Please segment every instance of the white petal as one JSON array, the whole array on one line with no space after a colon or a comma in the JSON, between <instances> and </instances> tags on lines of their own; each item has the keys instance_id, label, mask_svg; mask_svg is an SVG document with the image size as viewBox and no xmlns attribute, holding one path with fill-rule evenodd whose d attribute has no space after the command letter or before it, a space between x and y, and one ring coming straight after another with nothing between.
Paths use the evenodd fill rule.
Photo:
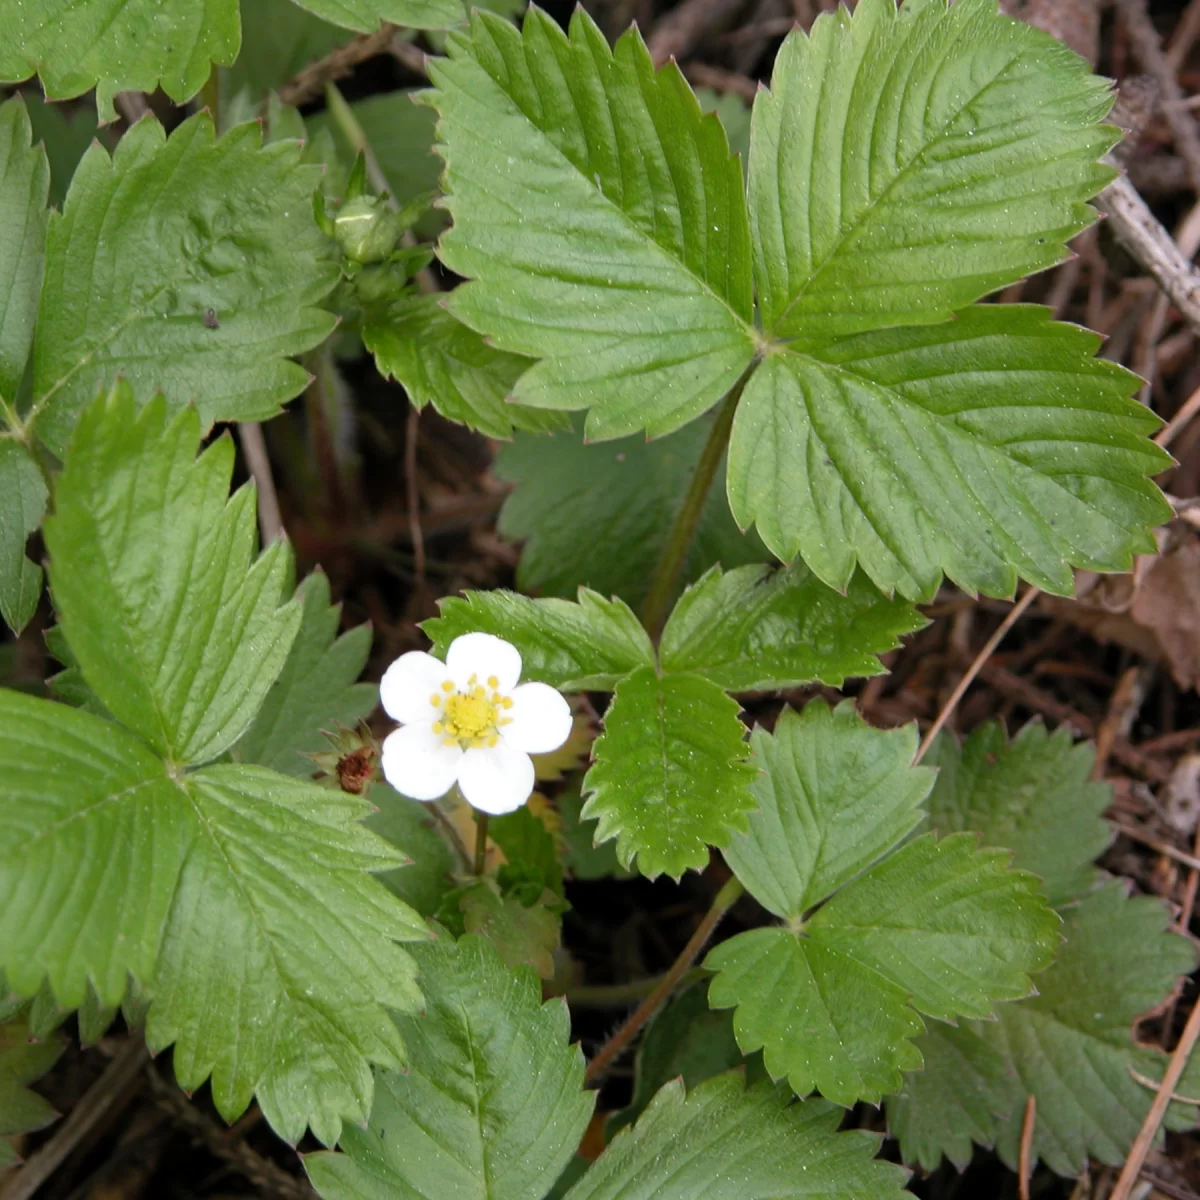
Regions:
<instances>
[{"instance_id":1,"label":"white petal","mask_svg":"<svg viewBox=\"0 0 1200 1200\"><path fill-rule=\"evenodd\" d=\"M397 729L384 740L382 748L382 770L389 784L403 795L419 801L434 800L444 795L455 783L462 764L463 752L458 744L445 745L442 738L434 734L430 725L414 724Z\"/></svg>"},{"instance_id":2,"label":"white petal","mask_svg":"<svg viewBox=\"0 0 1200 1200\"><path fill-rule=\"evenodd\" d=\"M432 705L431 698L435 695L444 698L442 684L451 677L446 664L424 652L412 651L404 654L389 666L380 683L380 700L385 710L394 720L407 724L416 722L431 723L441 715L441 707Z\"/></svg>"},{"instance_id":3,"label":"white petal","mask_svg":"<svg viewBox=\"0 0 1200 1200\"><path fill-rule=\"evenodd\" d=\"M533 790L535 774L532 762L527 754L500 742L494 747L472 748L465 751L458 775L459 787L465 799L476 809L494 815L509 813L521 807L528 799Z\"/></svg>"},{"instance_id":4,"label":"white petal","mask_svg":"<svg viewBox=\"0 0 1200 1200\"><path fill-rule=\"evenodd\" d=\"M476 676L477 684L495 687L504 692L510 691L517 685L522 665L519 651L511 644L491 634L476 632L460 636L451 643L447 655L446 666L455 682L461 689L466 687L472 675ZM498 684L488 684L489 678L497 678Z\"/></svg>"},{"instance_id":5,"label":"white petal","mask_svg":"<svg viewBox=\"0 0 1200 1200\"><path fill-rule=\"evenodd\" d=\"M502 739L512 747L530 754L544 753L557 749L568 739L572 728L573 718L568 702L557 690L543 683L532 682L518 686L511 694L513 705L502 714L512 722L500 728Z\"/></svg>"}]
</instances>

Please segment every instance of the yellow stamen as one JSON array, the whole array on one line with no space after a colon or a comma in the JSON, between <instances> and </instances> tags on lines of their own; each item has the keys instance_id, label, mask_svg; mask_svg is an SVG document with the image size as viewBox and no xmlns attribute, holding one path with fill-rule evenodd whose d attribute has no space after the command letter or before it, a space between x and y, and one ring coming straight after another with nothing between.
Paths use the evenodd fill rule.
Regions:
<instances>
[{"instance_id":1,"label":"yellow stamen","mask_svg":"<svg viewBox=\"0 0 1200 1200\"><path fill-rule=\"evenodd\" d=\"M430 696L430 701L431 705L436 708L436 707L440 706L442 699L441 695L436 693Z\"/></svg>"},{"instance_id":2,"label":"yellow stamen","mask_svg":"<svg viewBox=\"0 0 1200 1200\"><path fill-rule=\"evenodd\" d=\"M450 693L454 691L454 683L450 680L444 680L441 686L444 693Z\"/></svg>"},{"instance_id":3,"label":"yellow stamen","mask_svg":"<svg viewBox=\"0 0 1200 1200\"><path fill-rule=\"evenodd\" d=\"M488 677L487 683L488 687L495 689L499 687L499 679L494 674Z\"/></svg>"}]
</instances>

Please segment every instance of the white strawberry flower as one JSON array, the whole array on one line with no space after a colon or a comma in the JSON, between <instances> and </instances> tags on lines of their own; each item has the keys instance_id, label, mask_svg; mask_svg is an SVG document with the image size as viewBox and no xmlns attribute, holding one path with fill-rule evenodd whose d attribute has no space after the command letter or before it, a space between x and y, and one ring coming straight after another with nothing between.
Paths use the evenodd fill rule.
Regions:
<instances>
[{"instance_id":1,"label":"white strawberry flower","mask_svg":"<svg viewBox=\"0 0 1200 1200\"><path fill-rule=\"evenodd\" d=\"M572 714L566 701L556 689L537 681L518 685L522 666L520 652L506 640L479 631L460 636L450 644L445 663L422 651L407 652L388 667L379 687L384 710L402 725L382 743L382 770L388 782L401 794L420 801L435 801L457 783L464 798L477 810L495 815L513 812L526 802L533 791L535 774L530 755L554 751L566 741L572 729Z\"/></svg>"}]
</instances>

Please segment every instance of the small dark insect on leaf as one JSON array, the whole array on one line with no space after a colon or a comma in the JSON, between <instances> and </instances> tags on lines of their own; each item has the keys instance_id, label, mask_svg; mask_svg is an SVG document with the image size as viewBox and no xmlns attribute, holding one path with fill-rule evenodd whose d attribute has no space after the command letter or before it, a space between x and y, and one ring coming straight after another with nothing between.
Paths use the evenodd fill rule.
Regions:
<instances>
[{"instance_id":1,"label":"small dark insect on leaf","mask_svg":"<svg viewBox=\"0 0 1200 1200\"><path fill-rule=\"evenodd\" d=\"M206 328L212 329L216 329L220 328L220 321L212 308L207 308L203 315L203 323Z\"/></svg>"}]
</instances>

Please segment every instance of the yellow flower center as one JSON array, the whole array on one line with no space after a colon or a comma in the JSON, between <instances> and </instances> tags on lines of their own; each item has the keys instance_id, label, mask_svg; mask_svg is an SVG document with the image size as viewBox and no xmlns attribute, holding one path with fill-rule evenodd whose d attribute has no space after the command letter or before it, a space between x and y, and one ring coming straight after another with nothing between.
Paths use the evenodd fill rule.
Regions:
<instances>
[{"instance_id":1,"label":"yellow flower center","mask_svg":"<svg viewBox=\"0 0 1200 1200\"><path fill-rule=\"evenodd\" d=\"M450 680L443 683L443 694L435 693L431 696L431 705L441 710L441 718L433 724L434 732L442 736L445 745L457 743L465 749L497 745L499 726L510 723L511 718L501 715L514 704L511 698L503 696L498 690L499 680L494 676L489 677L485 686L477 682L477 676L471 675L467 690L456 692Z\"/></svg>"}]
</instances>

